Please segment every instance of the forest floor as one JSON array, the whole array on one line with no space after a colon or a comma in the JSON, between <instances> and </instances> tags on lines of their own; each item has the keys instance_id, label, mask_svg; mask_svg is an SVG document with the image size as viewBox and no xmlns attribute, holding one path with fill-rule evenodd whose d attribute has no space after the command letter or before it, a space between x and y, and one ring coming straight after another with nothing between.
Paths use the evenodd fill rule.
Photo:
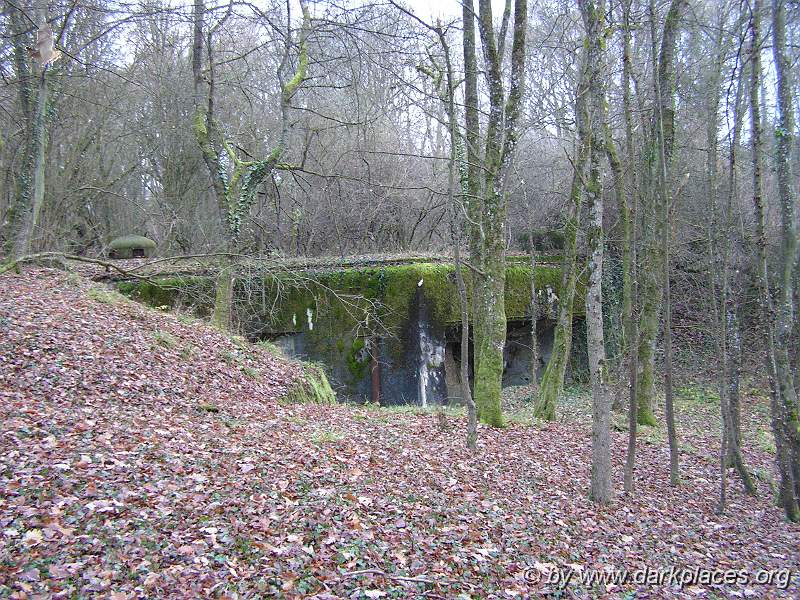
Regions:
<instances>
[{"instance_id":1,"label":"forest floor","mask_svg":"<svg viewBox=\"0 0 800 600\"><path fill-rule=\"evenodd\" d=\"M532 422L520 401L507 429L481 429L477 456L464 449L465 422L459 411L445 411L443 417L415 410L344 406L282 405L278 400L298 374L298 365L188 319L142 307L80 277L47 269L0 277L0 597L143 597L430 598L796 598L800 592L800 526L787 524L772 501L773 462L766 397L748 390L743 403L744 454L759 483L759 497L746 497L731 471L728 512L715 515L718 487L719 419L713 395L698 386L683 387L678 402L682 484L674 489L668 483L668 450L662 428L644 428L640 437L635 493L601 508L589 502L590 410L585 393L568 394L557 423ZM616 430L613 436L614 482L620 489L627 432ZM602 572L616 576L616 581L595 579Z\"/></svg>"}]
</instances>

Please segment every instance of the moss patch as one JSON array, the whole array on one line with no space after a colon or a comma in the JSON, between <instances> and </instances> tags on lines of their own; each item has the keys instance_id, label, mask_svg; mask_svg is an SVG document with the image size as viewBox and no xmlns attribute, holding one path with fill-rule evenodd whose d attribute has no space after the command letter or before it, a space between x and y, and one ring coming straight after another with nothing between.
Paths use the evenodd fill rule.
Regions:
<instances>
[{"instance_id":1,"label":"moss patch","mask_svg":"<svg viewBox=\"0 0 800 600\"><path fill-rule=\"evenodd\" d=\"M122 250L138 248L149 249L156 249L156 243L152 240L143 236L137 235L127 235L116 238L110 242L109 247L112 250Z\"/></svg>"},{"instance_id":2,"label":"moss patch","mask_svg":"<svg viewBox=\"0 0 800 600\"><path fill-rule=\"evenodd\" d=\"M366 343L362 338L356 338L353 342L347 355L347 364L351 375L355 381L362 380L365 376L370 362L369 357L364 350Z\"/></svg>"},{"instance_id":3,"label":"moss patch","mask_svg":"<svg viewBox=\"0 0 800 600\"><path fill-rule=\"evenodd\" d=\"M130 300L118 292L113 290L108 290L97 287L89 288L86 293L88 297L100 303L112 305L121 304L126 302L130 302Z\"/></svg>"},{"instance_id":4,"label":"moss patch","mask_svg":"<svg viewBox=\"0 0 800 600\"><path fill-rule=\"evenodd\" d=\"M310 363L303 363L304 373L294 384L290 389L279 401L292 404L323 404L328 405L336 403L336 396L328 381L324 371L320 366Z\"/></svg>"},{"instance_id":5,"label":"moss patch","mask_svg":"<svg viewBox=\"0 0 800 600\"><path fill-rule=\"evenodd\" d=\"M362 325L366 328L386 329L395 334L406 323L418 291L428 304L435 324L443 326L460 323L460 310L453 265L433 263L420 263L378 268L351 268L328 272L303 272L237 280L236 301L241 320L258 320L269 332L278 333L308 331L314 337ZM122 282L117 285L121 293L153 306L173 306L177 303L191 304L208 312L213 301L214 281L207 277L178 277L148 281ZM530 307L530 267L512 263L507 267L505 300L507 320L521 320L526 318ZM542 265L535 269L537 289L550 288L558 296L561 274L558 267ZM583 304L576 301L576 310Z\"/></svg>"},{"instance_id":6,"label":"moss patch","mask_svg":"<svg viewBox=\"0 0 800 600\"><path fill-rule=\"evenodd\" d=\"M214 280L204 277L176 277L174 278L162 278L150 281L127 281L118 283L117 287L120 293L154 307L174 307L179 304L193 305L198 308L198 312L206 315L213 305Z\"/></svg>"}]
</instances>

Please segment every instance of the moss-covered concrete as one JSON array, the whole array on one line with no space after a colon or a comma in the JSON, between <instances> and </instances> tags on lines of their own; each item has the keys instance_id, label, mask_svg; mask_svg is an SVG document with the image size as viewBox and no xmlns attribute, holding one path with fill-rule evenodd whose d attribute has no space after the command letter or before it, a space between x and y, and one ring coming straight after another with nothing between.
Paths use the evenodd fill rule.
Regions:
<instances>
[{"instance_id":1,"label":"moss-covered concrete","mask_svg":"<svg viewBox=\"0 0 800 600\"><path fill-rule=\"evenodd\" d=\"M460 310L453 266L448 264L420 263L411 265L345 269L336 271L288 273L256 279L238 277L236 293L237 316L241 322L258 317L265 333L309 332L327 336L336 331L345 331L361 325L361 329L387 330L402 328L408 318L418 290L429 305L432 319L438 325L445 326L460 323ZM153 306L171 306L179 302L208 310L214 298L214 280L207 277L176 277L147 281L120 282L117 286L122 293ZM530 267L511 263L506 272L505 306L508 320L523 320L527 317L530 306ZM536 267L535 277L538 290L549 288L559 296L560 270L553 266Z\"/></svg>"},{"instance_id":2,"label":"moss-covered concrete","mask_svg":"<svg viewBox=\"0 0 800 600\"><path fill-rule=\"evenodd\" d=\"M288 336L302 336L303 355L335 367L332 376L345 395L361 396L369 372L370 358L365 347L374 339L383 339L381 355L394 364L411 368L418 334L416 330L419 304L425 304L426 320L436 332L460 324L461 315L453 265L429 262L399 265L318 271L287 271L277 274L237 276L234 291L235 323L251 340ZM154 306L175 306L192 307L202 315L208 315L214 306L214 277L177 277L155 281L120 282L119 289L125 294ZM506 268L505 308L508 321L527 320L530 309L530 267L513 260ZM536 288L543 291L541 301L546 302L558 297L561 275L559 267L543 265L535 269ZM468 297L473 294L468 284Z\"/></svg>"},{"instance_id":3,"label":"moss-covered concrete","mask_svg":"<svg viewBox=\"0 0 800 600\"><path fill-rule=\"evenodd\" d=\"M139 250L146 257L151 257L157 247L156 243L152 240L143 236L137 235L127 235L116 238L109 243L109 252L112 258L127 259L134 257L134 251Z\"/></svg>"}]
</instances>

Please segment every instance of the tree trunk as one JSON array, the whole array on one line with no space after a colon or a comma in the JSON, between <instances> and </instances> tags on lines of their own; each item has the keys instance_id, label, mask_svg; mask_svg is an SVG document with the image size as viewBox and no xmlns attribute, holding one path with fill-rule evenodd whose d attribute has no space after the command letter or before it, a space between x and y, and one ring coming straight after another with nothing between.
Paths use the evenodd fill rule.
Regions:
<instances>
[{"instance_id":1,"label":"tree trunk","mask_svg":"<svg viewBox=\"0 0 800 600\"><path fill-rule=\"evenodd\" d=\"M448 193L454 260L454 269L459 297L459 303L462 326L461 331L460 373L462 397L467 408L468 417L466 445L473 451L477 449L477 408L470 389L469 372L469 338L470 332L469 305L466 286L462 271L461 250L461 234L464 225L458 217L461 213L456 194L456 168L462 175L458 178L460 195L464 204L468 202L469 185L468 176L468 166L462 165L463 153L459 150L461 146L455 104L456 87L449 47L446 36L441 27L437 25L434 29L438 37L445 57L446 94L443 99L446 109L450 147L448 163Z\"/></svg>"},{"instance_id":2,"label":"tree trunk","mask_svg":"<svg viewBox=\"0 0 800 600\"><path fill-rule=\"evenodd\" d=\"M35 108L31 114L29 105L30 101L28 85L24 82L20 91L24 109L27 104L29 123L25 126L29 133L28 155L26 159L26 171L23 176L21 191L15 210L18 214L19 225L15 235L12 254L17 258L30 254L33 249L35 236L37 235L41 213L44 204L45 190L45 174L47 135L46 114L48 103L48 74L49 67L45 65L38 76L35 94ZM42 27L47 23L46 4L44 9L37 9L37 26ZM18 67L26 63L17 58Z\"/></svg>"},{"instance_id":3,"label":"tree trunk","mask_svg":"<svg viewBox=\"0 0 800 600\"><path fill-rule=\"evenodd\" d=\"M662 240L663 282L664 358L665 411L670 451L670 484L674 486L679 484L677 434L674 414L673 397L673 387L671 301L670 275L671 203L670 178L672 154L674 142L674 79L674 57L678 31L678 21L682 5L686 0L672 0L665 23L659 62L659 73L655 79L657 144L659 153L658 160L657 190L659 199Z\"/></svg>"},{"instance_id":4,"label":"tree trunk","mask_svg":"<svg viewBox=\"0 0 800 600\"><path fill-rule=\"evenodd\" d=\"M14 59L14 66L18 83L18 99L24 121L23 139L21 144L23 155L22 174L14 174L15 191L10 204L6 220L3 224L2 236L5 249L10 256L16 254L15 245L31 204L32 182L30 175L34 153L32 145L33 109L32 105L36 96L27 51L25 44L25 34L26 28L21 10L12 3L6 2L6 12L9 16L11 37Z\"/></svg>"},{"instance_id":5,"label":"tree trunk","mask_svg":"<svg viewBox=\"0 0 800 600\"><path fill-rule=\"evenodd\" d=\"M473 290L473 316L481 325L482 334L475 340L474 355L474 391L479 419L484 423L496 427L503 426L501 399L505 341L506 337L505 290L505 227L500 225L500 221L505 222L505 210L500 205L500 198L494 198L498 201L485 200L486 211L497 214L498 222L493 224L484 221L483 227L485 234L482 267L483 275L477 279L477 285ZM487 185L495 185L492 181Z\"/></svg>"},{"instance_id":6,"label":"tree trunk","mask_svg":"<svg viewBox=\"0 0 800 600\"><path fill-rule=\"evenodd\" d=\"M679 483L679 450L677 440L677 433L674 412L673 385L672 324L671 315L670 256L670 243L671 225L669 200L667 201L664 211L665 224L663 228L663 238L665 262L664 269L664 290L663 294L664 306L664 352L665 356L664 363L665 372L664 376L665 396L665 416L667 427L670 452L670 484L676 487Z\"/></svg>"},{"instance_id":7,"label":"tree trunk","mask_svg":"<svg viewBox=\"0 0 800 600\"><path fill-rule=\"evenodd\" d=\"M794 303L794 312L795 316L794 325L794 340L793 344L794 350L794 364L793 362L794 373L795 389L800 391L800 250L795 264Z\"/></svg>"},{"instance_id":8,"label":"tree trunk","mask_svg":"<svg viewBox=\"0 0 800 600\"><path fill-rule=\"evenodd\" d=\"M472 450L477 450L477 408L470 388L469 373L469 307L465 282L463 276L459 245L461 241L456 241L454 248L454 264L459 295L460 309L462 321L461 340L460 373L462 397L467 407L468 424L467 429L467 447Z\"/></svg>"},{"instance_id":9,"label":"tree trunk","mask_svg":"<svg viewBox=\"0 0 800 600\"><path fill-rule=\"evenodd\" d=\"M743 88L744 78L743 72L739 78L734 106L734 122L729 161L729 187L727 200L722 217L719 221L723 224L722 234L714 233L713 237L716 241L716 248L711 248L711 253L722 257L721 268L712 263L710 271L718 274L722 282L712 281L712 291L719 289L719 300L713 297L713 311L717 328L717 354L722 361L719 381L721 414L723 427L722 436L720 499L719 512L725 511L727 470L730 466L735 467L748 494L755 495L757 491L753 480L746 468L740 449L741 442L738 381L741 352L741 342L737 310L730 283L731 272L730 261L734 236L733 225L733 204L737 194L736 175L736 165L737 149L741 133ZM720 47L720 61L723 52ZM711 172L716 173L715 167Z\"/></svg>"},{"instance_id":10,"label":"tree trunk","mask_svg":"<svg viewBox=\"0 0 800 600\"><path fill-rule=\"evenodd\" d=\"M739 374L741 362L741 334L736 301L731 289L730 279L731 275L730 258L732 254L731 245L734 238L734 224L733 205L738 193L737 177L736 173L738 148L742 125L742 107L744 92L744 70L743 68L737 83L733 118L734 124L731 141L729 162L727 202L722 220L724 227L722 235L717 237L723 245L723 252L716 252L723 255L721 294L722 309L718 311L722 320L718 334L722 347L718 353L723 362L720 378L720 395L725 439L723 440L726 450L723 459L722 469L735 467L741 478L747 492L755 496L757 490L751 476L745 466L741 452L740 398L739 393ZM722 500L721 508L725 508Z\"/></svg>"},{"instance_id":11,"label":"tree trunk","mask_svg":"<svg viewBox=\"0 0 800 600\"><path fill-rule=\"evenodd\" d=\"M212 316L212 323L218 328L224 331L231 331L233 323L234 268L234 261L229 257L223 257L220 261L219 270L216 279L214 308Z\"/></svg>"},{"instance_id":12,"label":"tree trunk","mask_svg":"<svg viewBox=\"0 0 800 600\"><path fill-rule=\"evenodd\" d=\"M225 256L220 263L212 321L220 328L226 329L232 326L234 287L236 264L233 258L239 247L239 236L243 222L248 215L259 185L274 171L285 152L289 129L288 114L291 98L305 79L308 65L307 37L310 27L310 14L304 2L300 1L303 19L299 37L299 52L297 68L289 80L285 80L284 73L295 40L289 28L286 33L283 57L277 71L281 94L280 99L281 131L277 144L265 159L244 161L240 158L234 145L225 139L224 132L214 115L215 95L214 60L212 50L213 31L219 28L230 15L230 11L204 36L205 0L194 0L192 67L193 71L195 112L193 118L193 130L210 176L217 201L219 216L225 236ZM207 73L203 73L203 55L204 39L208 62ZM287 15L287 27L291 27L291 15Z\"/></svg>"},{"instance_id":13,"label":"tree trunk","mask_svg":"<svg viewBox=\"0 0 800 600\"><path fill-rule=\"evenodd\" d=\"M638 322L634 313L634 307L638 298L637 256L636 235L638 189L635 185L636 179L633 168L634 158L633 130L630 91L630 84L632 76L631 55L631 25L630 20L631 0L624 0L622 5L623 15L623 108L625 127L626 154L632 202L632 207L627 219L630 237L623 240L623 244L629 248L629 256L628 275L631 287L629 313L623 312L627 318L623 324L626 341L629 352L629 372L628 435L625 467L624 472L624 491L628 494L633 492L637 428L637 402L638 356Z\"/></svg>"},{"instance_id":14,"label":"tree trunk","mask_svg":"<svg viewBox=\"0 0 800 600\"><path fill-rule=\"evenodd\" d=\"M587 229L587 241L590 254L589 265L589 283L586 295L587 343L593 400L592 423L592 461L590 498L600 504L606 504L612 500L611 473L610 426L611 401L605 353L602 302L603 257L604 251L603 218L603 196L600 159L607 149L605 118L605 97L603 89L604 59L602 36L605 9L603 0L599 0L596 6L591 0L580 0L580 6L586 32L586 54L583 66L588 72L590 151L589 178L585 185L590 219Z\"/></svg>"},{"instance_id":15,"label":"tree trunk","mask_svg":"<svg viewBox=\"0 0 800 600\"><path fill-rule=\"evenodd\" d=\"M605 151L613 176L613 182L622 229L622 250L623 304L622 309L623 337L621 347L621 353L624 364L631 351L631 340L633 336L633 315L632 311L633 277L633 268L634 244L631 212L625 189L625 177L617 149L612 137L610 128L606 121L603 134ZM623 396L619 394L614 396L612 408L616 411L623 410Z\"/></svg>"},{"instance_id":16,"label":"tree trunk","mask_svg":"<svg viewBox=\"0 0 800 600\"><path fill-rule=\"evenodd\" d=\"M727 463L730 467L736 464L735 449L741 448L741 438L740 379L742 348L741 343L741 331L738 312L729 285L726 321L727 332L726 337L729 346L728 353L727 384L727 398L730 415L730 425L729 434L731 438L730 449L727 456Z\"/></svg>"},{"instance_id":17,"label":"tree trunk","mask_svg":"<svg viewBox=\"0 0 800 600\"><path fill-rule=\"evenodd\" d=\"M664 289L662 276L665 265L662 228L667 226L663 212L667 198L666 193L670 184L669 174L674 144L674 133L675 57L681 14L687 0L671 0L669 9L665 19L660 49L656 60L656 17L655 3L651 0L650 7L652 52L654 63L655 104L656 108L651 138L656 159L655 181L658 194L659 211L654 204L645 213L645 219L650 221L650 226L643 231L649 238L645 244L646 266L642 279L642 310L640 328L639 354L641 370L638 386L638 423L655 425L653 409L655 382L655 345L658 328L658 318L662 303Z\"/></svg>"},{"instance_id":18,"label":"tree trunk","mask_svg":"<svg viewBox=\"0 0 800 600\"><path fill-rule=\"evenodd\" d=\"M779 492L781 504L789 521L800 521L800 510L795 494L795 487L790 444L786 434L784 408L778 371L775 332L775 314L770 288L767 254L766 218L764 204L762 175L763 139L761 123L761 108L759 98L761 78L760 50L761 36L760 32L761 8L760 0L754 0L751 22L750 59L751 70L750 89L750 106L751 136L753 147L753 199L756 222L756 243L758 254L758 281L760 288L760 300L762 315L762 324L765 330L767 345L767 366L771 387L771 420L776 448L776 463L780 476Z\"/></svg>"},{"instance_id":19,"label":"tree trunk","mask_svg":"<svg viewBox=\"0 0 800 600\"><path fill-rule=\"evenodd\" d=\"M490 0L479 0L479 14L478 23L482 44L489 97L489 113L485 137L481 202L480 210L470 226L479 230L470 237L477 242L472 244L473 260L478 263L482 276L473 278L474 364L475 398L479 419L492 426L503 426L501 399L506 334L505 289L506 262L505 257L507 198L505 190L505 181L517 142L520 105L524 85L527 12L527 0L516 0L514 7L514 21L509 92L506 100L502 77L502 57L496 43L491 4ZM474 33L471 33L473 16L471 2L464 4L465 23L464 36L465 62L474 61ZM469 79L472 75L473 64L466 67ZM475 98L468 98L468 111ZM471 189L477 185L473 182L467 186Z\"/></svg>"},{"instance_id":20,"label":"tree trunk","mask_svg":"<svg viewBox=\"0 0 800 600\"><path fill-rule=\"evenodd\" d=\"M536 284L536 270L537 264L536 249L534 244L532 223L529 223L529 243L530 259L531 279L530 283L531 301L530 307L531 329L531 359L530 374L531 397L535 403L539 393L538 364L539 360L538 337L537 327L538 317L538 302Z\"/></svg>"},{"instance_id":21,"label":"tree trunk","mask_svg":"<svg viewBox=\"0 0 800 600\"><path fill-rule=\"evenodd\" d=\"M786 0L772 0L772 19L773 51L776 79L777 139L776 166L781 229L781 247L778 268L776 319L775 326L776 368L782 404L782 418L788 444L792 468L794 505L800 503L800 408L791 358L791 351L795 320L797 316L794 312L794 278L798 247L796 219L796 202L792 169L792 151L795 128L791 68L786 49Z\"/></svg>"},{"instance_id":22,"label":"tree trunk","mask_svg":"<svg viewBox=\"0 0 800 600\"><path fill-rule=\"evenodd\" d=\"M463 49L465 76L465 117L466 167L462 183L466 211L469 218L468 231L470 258L473 265L482 273L483 267L483 238L482 223L484 208L480 177L481 171L481 159L479 149L480 129L479 112L475 26L475 16L473 0L467 0L462 4L463 18ZM485 342L485 320L478 304L482 275L473 271L471 275L473 292L472 315L473 358L475 366L475 380L477 393L477 349Z\"/></svg>"},{"instance_id":23,"label":"tree trunk","mask_svg":"<svg viewBox=\"0 0 800 600\"><path fill-rule=\"evenodd\" d=\"M577 276L577 245L583 195L583 180L590 151L588 124L586 119L588 86L588 78L585 74L586 70L582 64L575 99L575 109L577 128L576 153L573 162L573 174L570 191L569 214L564 226L565 242L564 255L562 261L562 276L559 294L559 308L558 321L555 329L553 347L540 384L540 392L533 412L537 418L550 421L555 420L557 401L563 389L565 374L571 350L573 323L573 307Z\"/></svg>"},{"instance_id":24,"label":"tree trunk","mask_svg":"<svg viewBox=\"0 0 800 600\"><path fill-rule=\"evenodd\" d=\"M31 130L31 156L29 160L30 169L28 177L32 178L32 186L30 198L30 205L27 209L23 209L21 226L17 233L14 248L14 254L17 258L31 253L38 228L42 209L44 204L45 184L45 168L47 137L46 118L46 110L48 99L47 66L39 76L36 94L36 103Z\"/></svg>"}]
</instances>

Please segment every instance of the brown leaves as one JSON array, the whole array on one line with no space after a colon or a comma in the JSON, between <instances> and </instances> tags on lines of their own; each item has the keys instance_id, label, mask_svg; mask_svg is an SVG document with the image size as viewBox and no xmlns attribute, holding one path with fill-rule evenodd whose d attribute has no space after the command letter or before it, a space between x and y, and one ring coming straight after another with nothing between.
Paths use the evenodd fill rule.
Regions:
<instances>
[{"instance_id":1,"label":"brown leaves","mask_svg":"<svg viewBox=\"0 0 800 600\"><path fill-rule=\"evenodd\" d=\"M26 532L23 537L22 541L28 546L35 546L39 544L44 540L43 535L41 530L37 529L33 529Z\"/></svg>"},{"instance_id":2,"label":"brown leaves","mask_svg":"<svg viewBox=\"0 0 800 600\"><path fill-rule=\"evenodd\" d=\"M68 282L63 274L40 271L21 277L3 277L0 304L0 492L0 593L113 597L282 597L293 598L536 597L546 591L524 577L536 565L631 568L690 565L800 569L799 527L786 525L767 497L752 500L732 489L730 519L713 515L716 475L714 431L694 434L686 442L705 452L685 458L684 487L668 487L663 444L642 445L638 458L637 494L599 511L586 497L590 446L587 426L557 423L544 428L482 429L478 458L465 450L463 438L452 433L465 425L456 419L449 433L439 433L432 418L343 406L281 406L274 402L295 369L255 349L243 350L212 329L182 325L172 317L134 305L106 305L87 298L85 284ZM573 590L575 597L618 597L638 589L638 597L695 597L696 589L627 587L623 590ZM257 382L217 357L226 350L270 374ZM614 438L615 477L620 481L625 434ZM740 588L700 587L707 597L748 593ZM791 597L795 589L757 588L757 597ZM176 344L170 349L153 343L152 331L169 332ZM336 444L313 443L321 430L342 432ZM769 470L770 457L751 450L747 462ZM189 360L180 355L183 343L196 349ZM203 403L218 407L218 412L197 409Z\"/></svg>"}]
</instances>

